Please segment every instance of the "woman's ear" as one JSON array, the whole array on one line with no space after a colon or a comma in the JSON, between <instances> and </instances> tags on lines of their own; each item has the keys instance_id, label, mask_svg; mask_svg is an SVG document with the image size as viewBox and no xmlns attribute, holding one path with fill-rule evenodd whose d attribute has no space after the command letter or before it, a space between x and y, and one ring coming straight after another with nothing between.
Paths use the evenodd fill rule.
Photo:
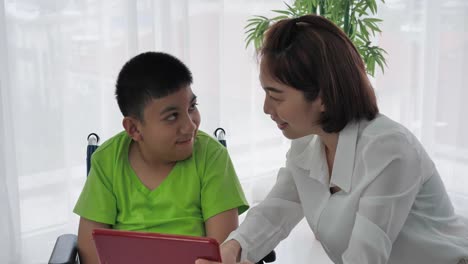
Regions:
<instances>
[{"instance_id":1,"label":"woman's ear","mask_svg":"<svg viewBox=\"0 0 468 264\"><path fill-rule=\"evenodd\" d=\"M317 98L319 106L320 113L321 111L322 113L326 111L326 108L324 103L320 95Z\"/></svg>"},{"instance_id":2,"label":"woman's ear","mask_svg":"<svg viewBox=\"0 0 468 264\"><path fill-rule=\"evenodd\" d=\"M138 120L132 117L124 117L122 124L127 134L135 141L137 141L137 142L142 140L142 135L140 129L141 122Z\"/></svg>"}]
</instances>

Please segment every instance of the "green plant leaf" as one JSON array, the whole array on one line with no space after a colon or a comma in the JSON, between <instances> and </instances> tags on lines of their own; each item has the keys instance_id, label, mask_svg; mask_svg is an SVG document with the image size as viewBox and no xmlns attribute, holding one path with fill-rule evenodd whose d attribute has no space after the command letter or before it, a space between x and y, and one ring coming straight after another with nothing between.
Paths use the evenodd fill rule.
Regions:
<instances>
[{"instance_id":1,"label":"green plant leaf","mask_svg":"<svg viewBox=\"0 0 468 264\"><path fill-rule=\"evenodd\" d=\"M254 27L258 24L260 23L257 21L253 21L249 23L243 28L246 29L252 27Z\"/></svg>"},{"instance_id":2,"label":"green plant leaf","mask_svg":"<svg viewBox=\"0 0 468 264\"><path fill-rule=\"evenodd\" d=\"M371 16L377 13L377 0L295 0L292 5L284 2L285 10L271 10L278 15L271 18L263 16L254 16L247 20L247 24L244 28L246 37L245 36L246 48L253 44L257 50L261 47L263 40L263 35L271 23L288 18L293 18L307 14L320 14L333 22L345 32L356 47L362 58L366 66L366 71L374 77L376 65L383 71L387 65L385 59L387 52L383 49L376 46L371 46L370 35L375 36L376 32L382 32L379 25L383 20ZM384 4L385 0L379 0Z\"/></svg>"},{"instance_id":3,"label":"green plant leaf","mask_svg":"<svg viewBox=\"0 0 468 264\"><path fill-rule=\"evenodd\" d=\"M291 17L285 16L275 16L277 17L273 17L273 18L269 20L272 21L278 21L283 19L287 19Z\"/></svg>"},{"instance_id":4,"label":"green plant leaf","mask_svg":"<svg viewBox=\"0 0 468 264\"><path fill-rule=\"evenodd\" d=\"M289 13L290 11L293 17L297 17L298 16L297 11L297 10L290 6L288 3L284 2L284 3L287 7L289 11Z\"/></svg>"},{"instance_id":5,"label":"green plant leaf","mask_svg":"<svg viewBox=\"0 0 468 264\"><path fill-rule=\"evenodd\" d=\"M272 12L273 12L285 15L289 17L290 16L291 16L295 14L290 12L291 11L277 10L272 10Z\"/></svg>"},{"instance_id":6,"label":"green plant leaf","mask_svg":"<svg viewBox=\"0 0 468 264\"><path fill-rule=\"evenodd\" d=\"M367 5L371 11L373 15L374 14L377 12L377 6L375 0L366 0Z\"/></svg>"}]
</instances>

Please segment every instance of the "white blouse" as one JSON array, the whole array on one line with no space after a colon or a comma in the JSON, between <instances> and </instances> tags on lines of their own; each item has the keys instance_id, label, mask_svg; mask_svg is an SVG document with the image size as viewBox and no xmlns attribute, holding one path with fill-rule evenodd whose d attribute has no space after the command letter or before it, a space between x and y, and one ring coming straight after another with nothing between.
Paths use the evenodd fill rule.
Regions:
<instances>
[{"instance_id":1,"label":"white blouse","mask_svg":"<svg viewBox=\"0 0 468 264\"><path fill-rule=\"evenodd\" d=\"M319 137L313 135L294 140L287 155L286 167L279 170L277 182L264 201L250 210L244 221L237 230L231 233L227 240L236 239L242 246L242 258L256 262L277 246L280 241L285 238L301 219L305 216L310 227L330 258L334 263L357 264L409 263L414 264L437 264L456 263L461 259L468 256L468 227L457 217L435 166L415 136L401 125L382 115L378 115L374 120L348 124L340 133L331 178L330 180L323 144ZM332 194L330 193L330 186L337 186L342 190Z\"/></svg>"}]
</instances>

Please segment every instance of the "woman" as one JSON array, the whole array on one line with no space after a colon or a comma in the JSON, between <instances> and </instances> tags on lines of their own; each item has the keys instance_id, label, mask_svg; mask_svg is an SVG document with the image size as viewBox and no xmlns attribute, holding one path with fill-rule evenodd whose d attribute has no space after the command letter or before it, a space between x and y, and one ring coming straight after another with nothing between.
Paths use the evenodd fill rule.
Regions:
<instances>
[{"instance_id":1,"label":"woman","mask_svg":"<svg viewBox=\"0 0 468 264\"><path fill-rule=\"evenodd\" d=\"M241 226L231 234L221 248L224 263L235 263L239 258L243 261L257 261L273 249L282 239L286 238L295 225L305 216L312 230L333 262L358 264L403 263L462 263L468 256L468 227L457 217L435 166L414 135L401 125L379 113L374 92L367 77L362 59L353 44L339 28L324 18L312 14L298 18L282 20L272 26L267 32L264 44L260 52L260 80L265 93L264 111L275 121L286 137L292 140L285 167L280 169L277 182L264 201L250 211ZM197 264L212 263L200 259Z\"/></svg>"}]
</instances>

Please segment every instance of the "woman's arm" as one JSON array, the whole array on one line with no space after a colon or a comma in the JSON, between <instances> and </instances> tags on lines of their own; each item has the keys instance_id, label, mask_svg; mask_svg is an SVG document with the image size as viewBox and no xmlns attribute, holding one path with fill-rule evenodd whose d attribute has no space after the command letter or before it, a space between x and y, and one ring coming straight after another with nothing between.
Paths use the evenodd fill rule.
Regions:
<instances>
[{"instance_id":1,"label":"woman's arm","mask_svg":"<svg viewBox=\"0 0 468 264\"><path fill-rule=\"evenodd\" d=\"M370 183L361 195L354 225L348 247L342 256L343 264L383 264L387 262L391 252L393 243L396 239L408 216L417 194L423 181L423 176L431 173L429 168L425 168L421 160L421 151L414 142L410 142L404 134L392 134L374 140L363 150L362 157L365 175Z\"/></svg>"},{"instance_id":2,"label":"woman's arm","mask_svg":"<svg viewBox=\"0 0 468 264\"><path fill-rule=\"evenodd\" d=\"M92 237L92 233L94 229L99 228L110 228L110 225L97 222L89 220L85 218L81 217L80 220L78 234L78 249L80 261L81 264L99 264L99 261L95 247L94 241Z\"/></svg>"},{"instance_id":3,"label":"woman's arm","mask_svg":"<svg viewBox=\"0 0 468 264\"><path fill-rule=\"evenodd\" d=\"M221 263L204 260L200 259L195 262L197 264L237 264L235 263L244 264L253 264L252 262L246 261L245 261L241 263L237 262L240 255L241 247L239 243L235 240L230 240L226 242L221 246L221 254L223 262Z\"/></svg>"},{"instance_id":4,"label":"woman's arm","mask_svg":"<svg viewBox=\"0 0 468 264\"><path fill-rule=\"evenodd\" d=\"M250 209L246 217L238 229L231 233L227 240L235 239L241 246L241 260L258 261L264 257L276 247L280 241L287 237L291 231L304 216L296 186L293 177L288 168L281 168L278 173L277 182L264 200L258 205Z\"/></svg>"},{"instance_id":5,"label":"woman's arm","mask_svg":"<svg viewBox=\"0 0 468 264\"><path fill-rule=\"evenodd\" d=\"M286 237L290 232L304 216L295 184L291 174L286 168L281 168L278 174L278 178L276 184L267 196L258 206L251 208L242 224L235 231L231 233L226 242L221 245L221 253L224 264L235 264L240 258L245 261L241 264L251 264L247 260L257 261L261 259L274 249L279 242ZM217 263L204 260L197 260L196 264L214 264Z\"/></svg>"}]
</instances>

